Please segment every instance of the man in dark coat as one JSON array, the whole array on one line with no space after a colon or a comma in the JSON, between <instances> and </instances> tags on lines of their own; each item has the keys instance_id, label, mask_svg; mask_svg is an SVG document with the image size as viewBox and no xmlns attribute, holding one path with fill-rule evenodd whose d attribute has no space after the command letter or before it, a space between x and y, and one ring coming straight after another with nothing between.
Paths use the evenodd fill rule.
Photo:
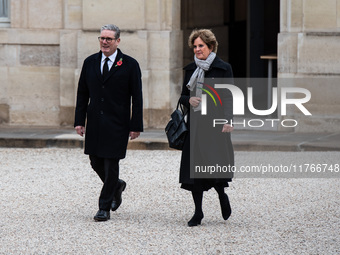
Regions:
<instances>
[{"instance_id":1,"label":"man in dark coat","mask_svg":"<svg viewBox=\"0 0 340 255\"><path fill-rule=\"evenodd\" d=\"M74 127L78 134L82 136L85 134L85 154L89 155L92 167L103 181L103 185L99 199L99 209L97 213L93 218L97 221L105 221L110 219L110 209L117 210L121 203L121 195L126 186L125 182L119 179L119 160L125 158L129 136L131 140L137 138L143 130L142 84L140 67L137 61L131 57L124 54L117 48L120 42L120 31L118 27L114 25L106 25L101 28L100 38L98 37L100 44L100 52L92 55L85 59L82 69L78 85L76 110ZM86 123L86 135L85 132L85 121Z\"/></svg>"}]
</instances>

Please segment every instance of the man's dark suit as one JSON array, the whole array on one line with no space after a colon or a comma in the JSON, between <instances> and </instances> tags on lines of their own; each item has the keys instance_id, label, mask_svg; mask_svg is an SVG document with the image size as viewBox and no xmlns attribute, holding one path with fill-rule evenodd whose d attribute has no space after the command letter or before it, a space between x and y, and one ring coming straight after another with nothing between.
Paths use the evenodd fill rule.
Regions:
<instances>
[{"instance_id":1,"label":"man's dark suit","mask_svg":"<svg viewBox=\"0 0 340 255\"><path fill-rule=\"evenodd\" d=\"M108 189L112 193L112 188L110 185L118 185L118 164L119 160L125 158L128 141L130 131L137 132L143 131L142 85L140 68L138 63L135 59L122 53L118 48L117 51L117 56L107 76L104 79L101 73L101 64L102 52L94 54L85 59L78 84L77 101L74 126L85 126L86 121L85 150L85 154L90 155L91 163L93 168L104 182L104 184L99 202L99 208L106 211L110 210L110 201L113 197L113 194L103 194ZM111 167L116 168L117 172L111 175L112 180L105 184L105 171ZM100 159L110 159L105 167ZM101 202L101 196L105 198Z\"/></svg>"}]
</instances>

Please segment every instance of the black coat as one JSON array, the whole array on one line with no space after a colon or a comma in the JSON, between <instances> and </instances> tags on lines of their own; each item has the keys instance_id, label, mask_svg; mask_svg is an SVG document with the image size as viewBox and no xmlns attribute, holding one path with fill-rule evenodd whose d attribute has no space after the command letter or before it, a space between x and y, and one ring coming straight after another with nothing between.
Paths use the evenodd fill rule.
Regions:
<instances>
[{"instance_id":1,"label":"black coat","mask_svg":"<svg viewBox=\"0 0 340 255\"><path fill-rule=\"evenodd\" d=\"M182 183L182 188L190 190L207 190L212 187L221 185L221 186L227 187L232 178L218 179L190 179L190 134L187 135L182 153L180 171L180 183ZM233 76L231 66L216 56L208 71L205 72L205 78L232 78ZM190 96L190 92L186 86L196 68L196 64L194 62L184 67L185 74L180 101L186 108L190 109L191 107L189 103ZM234 167L234 153L230 135L230 133L224 133L223 135L227 153L223 157L224 162ZM233 100L230 91L225 90L227 94L224 99L223 106L224 104L223 111L224 117L230 121L233 117ZM197 129L193 127L190 130L190 112L189 110L188 123L189 129L191 133ZM216 138L212 137L212 141L216 143ZM212 133L219 135L214 130Z\"/></svg>"},{"instance_id":2,"label":"black coat","mask_svg":"<svg viewBox=\"0 0 340 255\"><path fill-rule=\"evenodd\" d=\"M137 61L131 57L124 54L117 48L118 53L109 73L104 80L102 76L100 67L101 63L102 52L94 54L85 59L80 76L78 87L74 126L84 126L87 118L85 140L85 154L93 155L105 158L114 158L121 159L125 157L130 130L131 131L139 132L143 131L143 125L142 88L141 73L139 65Z\"/></svg>"}]
</instances>

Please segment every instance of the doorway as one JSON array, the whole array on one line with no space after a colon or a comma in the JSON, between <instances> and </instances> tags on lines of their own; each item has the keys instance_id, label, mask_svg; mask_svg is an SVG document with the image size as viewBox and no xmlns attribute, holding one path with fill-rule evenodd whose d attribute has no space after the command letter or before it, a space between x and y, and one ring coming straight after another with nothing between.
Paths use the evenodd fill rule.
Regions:
<instances>
[{"instance_id":1,"label":"doorway","mask_svg":"<svg viewBox=\"0 0 340 255\"><path fill-rule=\"evenodd\" d=\"M193 61L193 52L188 46L187 40L192 30L196 28L207 28L212 29L219 43L217 55L222 59L232 65L234 76L236 78L268 78L268 60L260 58L261 56L272 55L277 55L277 38L279 31L280 0L212 0L208 1L204 0L181 0L181 27L183 31L183 62L184 66ZM268 94L267 86L259 84L255 84L253 88L254 107L257 109L267 109ZM277 65L276 61L272 61L272 77L277 78ZM247 85L239 85L245 96L247 93Z\"/></svg>"}]
</instances>

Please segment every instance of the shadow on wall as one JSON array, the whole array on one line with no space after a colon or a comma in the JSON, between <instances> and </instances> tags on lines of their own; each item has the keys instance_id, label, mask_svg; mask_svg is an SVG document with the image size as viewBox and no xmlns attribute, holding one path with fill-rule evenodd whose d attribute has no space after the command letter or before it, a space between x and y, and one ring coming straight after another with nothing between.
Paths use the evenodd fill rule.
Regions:
<instances>
[{"instance_id":1,"label":"shadow on wall","mask_svg":"<svg viewBox=\"0 0 340 255\"><path fill-rule=\"evenodd\" d=\"M9 123L9 105L5 104L0 104L0 124L5 123Z\"/></svg>"}]
</instances>

